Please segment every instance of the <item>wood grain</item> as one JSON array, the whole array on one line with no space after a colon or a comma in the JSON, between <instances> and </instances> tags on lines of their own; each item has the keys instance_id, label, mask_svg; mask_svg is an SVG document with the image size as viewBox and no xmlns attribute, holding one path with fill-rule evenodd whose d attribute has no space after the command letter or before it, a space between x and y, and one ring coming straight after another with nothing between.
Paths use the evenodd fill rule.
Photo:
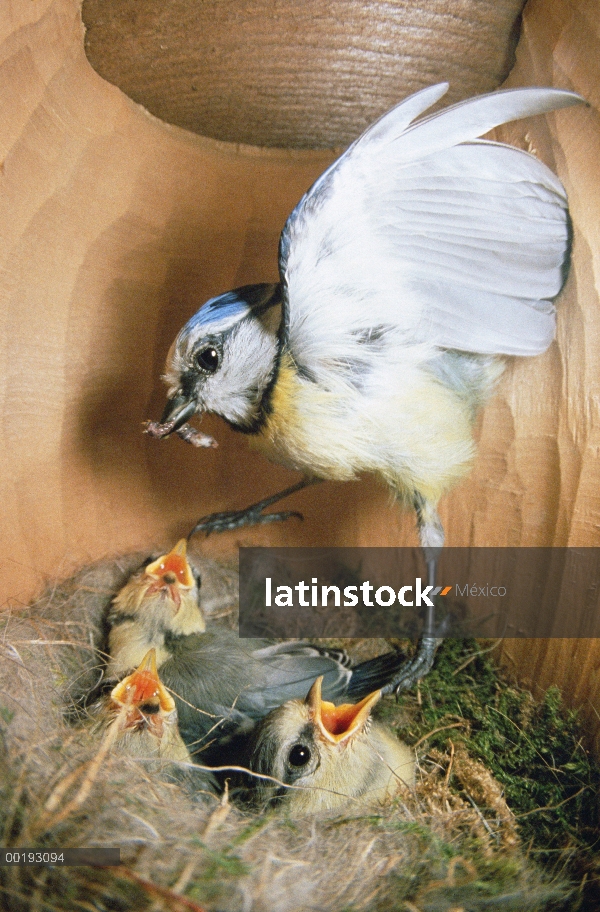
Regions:
<instances>
[{"instance_id":1,"label":"wood grain","mask_svg":"<svg viewBox=\"0 0 600 912\"><path fill-rule=\"evenodd\" d=\"M537 372L531 376L530 402L532 419L529 429L524 408L517 440L530 441L519 457L519 474L524 498L536 498L539 529L546 527L546 543L576 547L600 545L600 293L600 184L597 164L600 159L600 23L597 4L591 0L548 2L544 0L530 0L526 8L516 64L507 85L552 84L579 92L590 103L568 120L558 113L547 118L547 124L532 125L527 139L557 171L567 189L573 226L573 260L567 290L561 304L555 351L539 385ZM504 644L505 661L538 694L554 683L560 685L572 706L579 707L587 728L590 743L600 757L600 640L553 639L549 640L507 640ZM530 544L530 534L523 543Z\"/></svg>"},{"instance_id":2,"label":"wood grain","mask_svg":"<svg viewBox=\"0 0 600 912\"><path fill-rule=\"evenodd\" d=\"M334 3L306 0L298 3L269 0L201 0L85 0L83 7L87 54L97 72L161 119L209 137L264 146L317 148L348 145L366 126L412 91L445 79L451 83L449 100L454 101L498 87L512 66L522 0L402 0L338 0Z\"/></svg>"}]
</instances>

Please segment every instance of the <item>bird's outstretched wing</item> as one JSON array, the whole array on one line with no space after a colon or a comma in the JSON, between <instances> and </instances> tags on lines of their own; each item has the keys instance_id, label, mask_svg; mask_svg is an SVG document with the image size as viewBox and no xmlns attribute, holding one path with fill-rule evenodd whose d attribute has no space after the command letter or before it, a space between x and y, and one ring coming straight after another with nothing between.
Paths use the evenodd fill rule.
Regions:
<instances>
[{"instance_id":1,"label":"bird's outstretched wing","mask_svg":"<svg viewBox=\"0 0 600 912\"><path fill-rule=\"evenodd\" d=\"M574 93L542 88L506 90L471 99L415 121L448 90L445 83L414 94L375 123L317 180L290 216L281 236L280 269L284 292L284 339L299 369L312 379L327 382L369 347L383 345L386 334L393 333L397 341L426 348L451 348L470 352L527 355L543 352L553 338L555 317L552 301L563 285L569 246L569 226L565 191L556 176L534 156L512 147L476 139L499 124L581 102Z\"/></svg>"}]
</instances>

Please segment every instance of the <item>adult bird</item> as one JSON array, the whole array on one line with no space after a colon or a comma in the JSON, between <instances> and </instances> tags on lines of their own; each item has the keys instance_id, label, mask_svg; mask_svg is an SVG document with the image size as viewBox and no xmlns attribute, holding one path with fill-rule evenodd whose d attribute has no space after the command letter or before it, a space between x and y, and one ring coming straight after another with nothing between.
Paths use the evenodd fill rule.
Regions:
<instances>
[{"instance_id":1,"label":"adult bird","mask_svg":"<svg viewBox=\"0 0 600 912\"><path fill-rule=\"evenodd\" d=\"M291 814L306 814L339 808L349 803L382 801L393 795L401 785L412 785L415 777L415 753L382 725L371 720L371 711L381 697L381 691L375 691L356 704L335 705L321 698L322 678L317 678L304 700L293 700L272 711L254 730L248 746L248 766L253 772L275 778L282 784L277 785L265 779L256 779L248 795L256 800L273 801L284 799Z\"/></svg>"},{"instance_id":2,"label":"adult bird","mask_svg":"<svg viewBox=\"0 0 600 912\"><path fill-rule=\"evenodd\" d=\"M448 91L446 82L413 94L370 127L311 187L288 218L281 236L279 254L280 283L245 286L208 300L182 329L170 349L165 372L169 400L160 423L149 423L147 431L158 438L176 432L188 439L193 435L187 422L195 413L216 412L273 460L302 473L306 479L350 480L363 472L375 472L387 482L399 501L414 507L432 582L444 534L437 508L441 496L466 473L474 453L472 420L502 371L503 357L543 353L555 336L555 299L564 283L569 253L569 222L565 190L554 174L530 153L477 138L502 123L581 102L575 93L546 88L504 90L461 102L441 111L419 117ZM429 629L407 680L414 680L431 665L436 640ZM260 522L258 504L245 517ZM232 526L245 521L243 512L231 520ZM227 516L216 522L227 528Z\"/></svg>"},{"instance_id":3,"label":"adult bird","mask_svg":"<svg viewBox=\"0 0 600 912\"><path fill-rule=\"evenodd\" d=\"M113 685L144 661L148 650L153 649L161 681L175 699L182 737L190 750L202 760L217 762L227 756L227 745L233 737L250 731L257 721L288 700L303 698L317 677L323 676L323 691L328 700L360 699L376 690L392 693L405 665L404 657L398 652L389 652L353 666L344 652L296 641L275 643L258 639L241 639L232 631L216 624L206 625L199 598L199 583L187 560L185 540L181 540L170 552L139 568L115 597L107 615L108 637L108 657L104 685Z\"/></svg>"}]
</instances>

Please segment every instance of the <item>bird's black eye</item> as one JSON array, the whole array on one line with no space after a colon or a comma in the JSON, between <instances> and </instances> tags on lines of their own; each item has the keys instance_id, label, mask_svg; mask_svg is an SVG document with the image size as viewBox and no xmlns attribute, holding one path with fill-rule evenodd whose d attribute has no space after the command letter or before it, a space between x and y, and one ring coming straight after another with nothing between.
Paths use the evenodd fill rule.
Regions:
<instances>
[{"instance_id":1,"label":"bird's black eye","mask_svg":"<svg viewBox=\"0 0 600 912\"><path fill-rule=\"evenodd\" d=\"M195 362L199 369L207 373L213 373L218 369L220 361L219 352L212 346L208 346L195 355Z\"/></svg>"},{"instance_id":2,"label":"bird's black eye","mask_svg":"<svg viewBox=\"0 0 600 912\"><path fill-rule=\"evenodd\" d=\"M288 763L292 766L298 768L306 766L309 762L311 758L311 751L306 745L299 743L293 746L290 751L288 757Z\"/></svg>"}]
</instances>

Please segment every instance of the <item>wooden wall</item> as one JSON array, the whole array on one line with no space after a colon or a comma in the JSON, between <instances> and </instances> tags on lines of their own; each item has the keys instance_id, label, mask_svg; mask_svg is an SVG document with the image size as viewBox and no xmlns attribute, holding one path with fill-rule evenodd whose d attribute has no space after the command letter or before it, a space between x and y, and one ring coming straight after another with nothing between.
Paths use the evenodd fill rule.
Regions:
<instances>
[{"instance_id":1,"label":"wooden wall","mask_svg":"<svg viewBox=\"0 0 600 912\"><path fill-rule=\"evenodd\" d=\"M188 316L209 296L245 282L275 280L277 239L290 208L333 156L331 152L254 148L205 138L159 121L95 73L84 55L84 32L77 0L7 0L0 8L0 392L3 446L0 450L0 571L2 604L23 604L49 579L105 554L171 543L205 512L241 506L295 480L288 472L264 462L218 420L208 418L202 426L219 440L218 450L197 452L176 439L160 443L141 435L142 420L159 416L165 399L159 378L169 342ZM561 303L557 340L543 357L511 364L479 424L480 451L472 473L442 504L448 542L455 545L599 545L600 345L598 290L600 210L598 93L599 27L596 4L588 0L533 0L526 8L510 84L550 84L579 90L591 104L509 127L501 137L535 151L559 173L569 193L574 227L573 269ZM381 73L385 72L387 106L397 72L399 97L407 58L423 63L409 67L405 90L450 75L457 98L473 91L475 70L481 67L476 88L491 89L505 73L519 3L487 4L498 40L492 50L489 27L482 25L482 4L459 4L461 32L452 41L455 9L423 0L422 30L429 40L421 58L412 38L419 31L414 22L396 56L375 36L387 34L384 13L403 4L374 4L372 20L361 14L356 56L339 54L341 44L328 40L327 20L311 39L311 73L318 62L324 76L307 91L303 73L287 75L289 92L298 91L268 135L257 134L257 107L248 136L234 123L223 133L223 97L219 97L213 135L299 145L329 145L360 131L378 98ZM387 492L370 478L346 485L330 485L298 495L293 505L303 510L307 521L214 538L202 545L206 553L231 555L238 544L415 544L414 518L391 507ZM598 732L600 652L594 641L514 642L505 645L520 675L562 684ZM355 59L364 92L344 96L348 60ZM243 77L231 110L243 121ZM344 107L344 116L330 126L331 96ZM301 135L302 125L313 102L320 113ZM271 88L281 78L281 65L270 69ZM288 66L298 67L303 57L290 52ZM272 113L278 106L265 87Z\"/></svg>"},{"instance_id":2,"label":"wooden wall","mask_svg":"<svg viewBox=\"0 0 600 912\"><path fill-rule=\"evenodd\" d=\"M552 118L549 132L539 127L529 133L531 143L558 172L567 190L573 224L573 262L566 292L561 304L553 370L539 378L533 360L530 396L532 407L528 431L525 412L519 439L528 440L517 462L528 465L521 496L538 500L538 515L543 523L544 509L535 476L547 477L546 504L554 504L547 544L575 547L600 545L600 178L598 163L600 159L600 18L595 0L560 1L530 0L525 9L516 63L506 85L549 84L578 91L589 103L570 124L560 117ZM600 640L506 640L503 647L507 664L537 693L553 682L562 685L572 705L580 707L596 752L600 755ZM540 446L543 434L540 419L544 413L546 445ZM523 544L534 544L527 535Z\"/></svg>"}]
</instances>

